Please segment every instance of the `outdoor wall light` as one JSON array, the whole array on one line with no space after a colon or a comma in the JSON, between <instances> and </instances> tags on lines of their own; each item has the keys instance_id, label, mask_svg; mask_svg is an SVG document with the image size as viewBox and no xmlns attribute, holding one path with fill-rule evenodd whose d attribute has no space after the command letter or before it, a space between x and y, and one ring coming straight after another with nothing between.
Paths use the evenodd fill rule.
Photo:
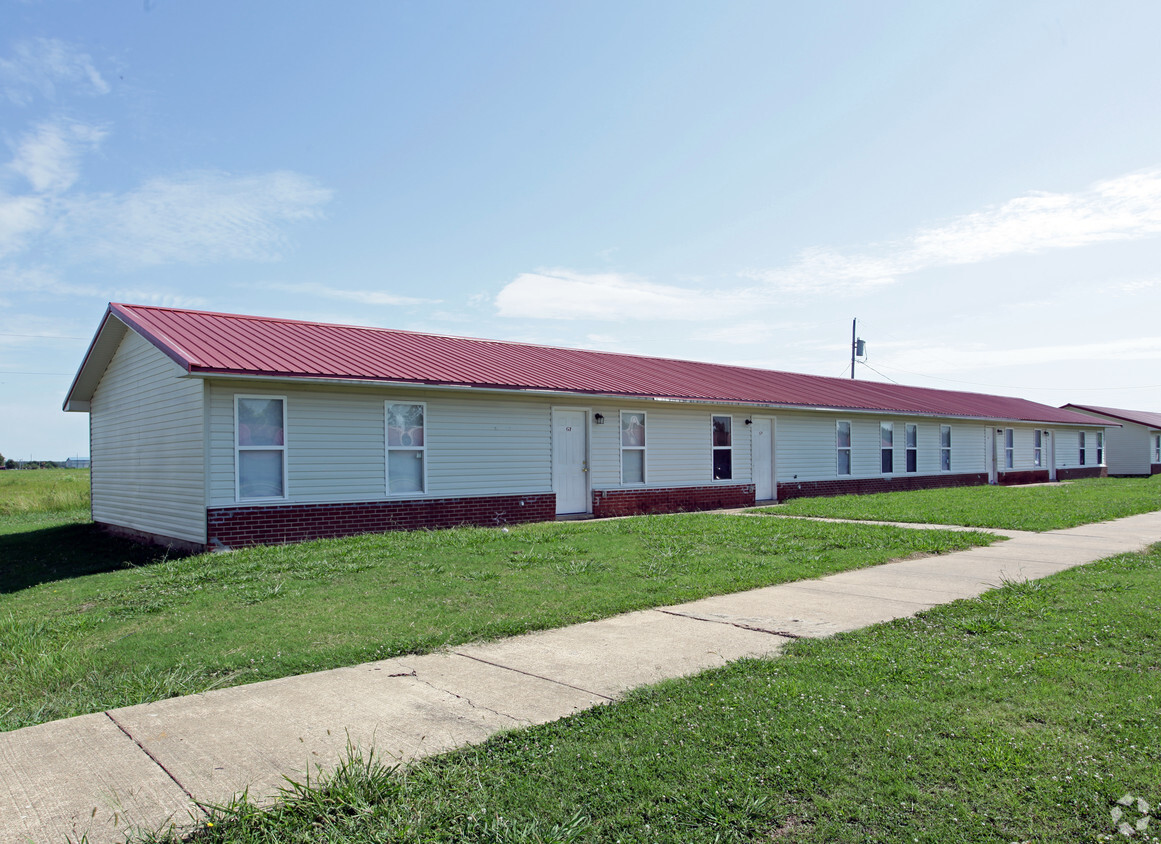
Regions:
<instances>
[{"instance_id":1,"label":"outdoor wall light","mask_svg":"<svg viewBox=\"0 0 1161 844\"><path fill-rule=\"evenodd\" d=\"M746 420L745 418L744 424L748 426L752 424L752 420L751 418L747 418Z\"/></svg>"},{"instance_id":2,"label":"outdoor wall light","mask_svg":"<svg viewBox=\"0 0 1161 844\"><path fill-rule=\"evenodd\" d=\"M599 413L594 413L594 420L595 424L600 425L604 423L604 418L603 414Z\"/></svg>"}]
</instances>

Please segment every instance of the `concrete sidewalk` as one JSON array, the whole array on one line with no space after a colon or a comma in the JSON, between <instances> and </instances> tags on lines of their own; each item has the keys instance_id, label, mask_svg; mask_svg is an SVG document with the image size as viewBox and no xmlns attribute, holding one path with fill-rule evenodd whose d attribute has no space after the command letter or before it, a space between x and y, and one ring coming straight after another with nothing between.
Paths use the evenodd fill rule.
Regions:
<instances>
[{"instance_id":1,"label":"concrete sidewalk","mask_svg":"<svg viewBox=\"0 0 1161 844\"><path fill-rule=\"evenodd\" d=\"M222 804L246 788L254 799L272 796L286 781L334 768L350 744L389 760L406 761L481 741L499 730L547 722L614 699L630 688L703 670L746 656L772 656L793 638L826 636L913 614L936 605L975 596L1006 581L1032 579L1161 541L1161 511L1114 521L1041 534L999 530L1010 540L944 556L896 562L821 578L706 599L419 657L405 657L166 700L0 733L0 844L59 841L87 834L90 844L121 841L134 828L157 829L171 822L183 827L204 816L198 804Z\"/></svg>"}]
</instances>

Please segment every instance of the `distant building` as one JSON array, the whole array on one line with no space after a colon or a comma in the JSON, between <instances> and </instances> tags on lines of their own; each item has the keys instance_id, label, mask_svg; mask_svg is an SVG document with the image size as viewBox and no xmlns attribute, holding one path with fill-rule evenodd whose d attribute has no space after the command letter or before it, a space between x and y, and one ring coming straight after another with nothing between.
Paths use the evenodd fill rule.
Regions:
<instances>
[{"instance_id":1,"label":"distant building","mask_svg":"<svg viewBox=\"0 0 1161 844\"><path fill-rule=\"evenodd\" d=\"M87 469L91 468L91 458L81 458L70 458L65 461L64 468Z\"/></svg>"},{"instance_id":2,"label":"distant building","mask_svg":"<svg viewBox=\"0 0 1161 844\"><path fill-rule=\"evenodd\" d=\"M1069 403L1064 408L1106 420L1120 427L1109 427L1107 435L1109 447L1108 470L1110 475L1142 476L1161 474L1161 413L1076 404Z\"/></svg>"},{"instance_id":3,"label":"distant building","mask_svg":"<svg viewBox=\"0 0 1161 844\"><path fill-rule=\"evenodd\" d=\"M400 529L506 524L575 516L609 516L736 507L799 496L874 492L993 483L1012 484L1102 476L1105 420L1016 398L912 387L705 363L389 330L112 303L81 365L63 407L90 414L93 520L114 530L163 543L216 548Z\"/></svg>"}]
</instances>

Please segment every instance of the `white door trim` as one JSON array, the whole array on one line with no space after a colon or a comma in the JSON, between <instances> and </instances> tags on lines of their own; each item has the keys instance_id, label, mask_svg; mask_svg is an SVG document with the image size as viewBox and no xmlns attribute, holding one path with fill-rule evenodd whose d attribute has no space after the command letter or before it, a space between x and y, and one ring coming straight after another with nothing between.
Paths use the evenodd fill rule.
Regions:
<instances>
[{"instance_id":1,"label":"white door trim","mask_svg":"<svg viewBox=\"0 0 1161 844\"><path fill-rule=\"evenodd\" d=\"M556 496L556 514L561 515L587 514L592 512L590 408L585 407L553 406L551 410L550 429L552 488ZM574 502L561 494L576 490L571 484L579 479L565 476L565 467L559 465L557 447L557 420L560 413L576 413L583 422L583 429L580 441L583 447L582 465L583 479L583 501Z\"/></svg>"},{"instance_id":2,"label":"white door trim","mask_svg":"<svg viewBox=\"0 0 1161 844\"><path fill-rule=\"evenodd\" d=\"M776 418L768 416L753 416L751 426L751 442L752 470L755 487L755 494L756 500L777 500L778 496L777 491L776 467L777 463L776 448ZM769 462L770 494L769 498L759 498L758 482L759 475L763 467L758 466L758 453L754 445L759 425L765 422L770 422L769 447Z\"/></svg>"}]
</instances>

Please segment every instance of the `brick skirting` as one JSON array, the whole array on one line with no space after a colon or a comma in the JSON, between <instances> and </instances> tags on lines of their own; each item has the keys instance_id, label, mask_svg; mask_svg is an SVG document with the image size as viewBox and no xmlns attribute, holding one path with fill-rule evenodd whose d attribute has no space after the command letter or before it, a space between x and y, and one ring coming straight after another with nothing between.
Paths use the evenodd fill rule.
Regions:
<instances>
[{"instance_id":1,"label":"brick skirting","mask_svg":"<svg viewBox=\"0 0 1161 844\"><path fill-rule=\"evenodd\" d=\"M1027 484L1046 483L1050 481L1049 469L1041 469L1037 470L1005 471L999 473L997 482L1001 485L1018 485Z\"/></svg>"},{"instance_id":2,"label":"brick skirting","mask_svg":"<svg viewBox=\"0 0 1161 844\"><path fill-rule=\"evenodd\" d=\"M1057 469L1057 479L1061 481L1088 478L1107 477L1107 467L1103 466L1095 466L1091 467L1085 467L1063 468Z\"/></svg>"},{"instance_id":3,"label":"brick skirting","mask_svg":"<svg viewBox=\"0 0 1161 844\"><path fill-rule=\"evenodd\" d=\"M817 481L789 482L780 482L777 487L778 500L783 501L799 497L826 496L845 494L861 494L904 491L948 487L973 486L986 484L988 480L986 472L966 474L926 475L910 475L883 477L837 479Z\"/></svg>"},{"instance_id":4,"label":"brick skirting","mask_svg":"<svg viewBox=\"0 0 1161 844\"><path fill-rule=\"evenodd\" d=\"M233 547L263 544L279 544L367 533L428 528L443 528L464 525L494 526L555 519L555 494L548 493L518 496L498 496L323 504L298 504L210 508L207 513L208 540L210 548Z\"/></svg>"},{"instance_id":5,"label":"brick skirting","mask_svg":"<svg viewBox=\"0 0 1161 844\"><path fill-rule=\"evenodd\" d=\"M1150 468L1150 475L1161 474L1161 464L1153 463Z\"/></svg>"},{"instance_id":6,"label":"brick skirting","mask_svg":"<svg viewBox=\"0 0 1161 844\"><path fill-rule=\"evenodd\" d=\"M598 490L593 492L593 516L605 517L706 510L752 506L755 501L755 488L753 484L737 485L711 485L688 487Z\"/></svg>"}]
</instances>

